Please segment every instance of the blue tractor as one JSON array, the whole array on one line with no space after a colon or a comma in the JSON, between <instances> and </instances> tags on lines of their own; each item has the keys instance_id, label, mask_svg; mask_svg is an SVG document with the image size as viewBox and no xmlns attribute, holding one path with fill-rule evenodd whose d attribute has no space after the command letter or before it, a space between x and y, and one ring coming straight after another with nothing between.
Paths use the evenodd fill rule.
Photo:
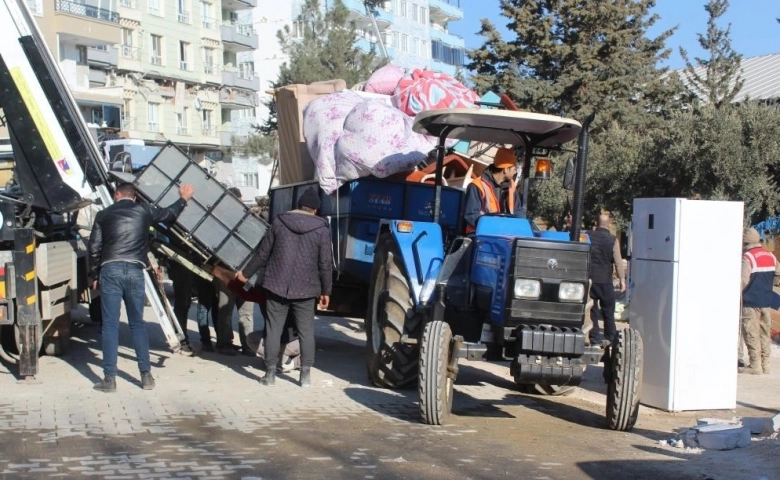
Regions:
<instances>
[{"instance_id":1,"label":"blue tractor","mask_svg":"<svg viewBox=\"0 0 780 480\"><path fill-rule=\"evenodd\" d=\"M550 394L562 393L581 383L586 365L604 361L604 378L608 386L606 417L608 428L625 431L633 427L637 419L642 377L642 339L634 329L623 329L609 346L589 345L584 328L589 285L590 244L586 233L581 231L588 136L589 117L584 126L572 119L525 112L487 109L453 109L422 112L415 118L414 131L438 138L435 192L430 206L432 221L403 219L380 220L373 252L373 269L370 276L366 322L367 343L366 360L369 377L378 386L392 388L418 386L421 421L435 426L445 423L452 409L453 389L460 359L507 361L514 380L520 389ZM505 215L482 215L472 235L453 235L441 217L447 206L443 203L442 168L448 138L516 146L526 197L532 165L539 162L539 155L560 149L563 144L578 138L577 158L567 163L563 187L574 190L572 232L541 232L531 220Z\"/></svg>"}]
</instances>

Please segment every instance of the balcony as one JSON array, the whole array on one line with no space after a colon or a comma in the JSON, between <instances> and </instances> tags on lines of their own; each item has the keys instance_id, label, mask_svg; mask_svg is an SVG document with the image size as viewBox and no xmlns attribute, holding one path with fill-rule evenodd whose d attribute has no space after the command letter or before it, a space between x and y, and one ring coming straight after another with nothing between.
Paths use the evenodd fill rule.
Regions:
<instances>
[{"instance_id":1,"label":"balcony","mask_svg":"<svg viewBox=\"0 0 780 480\"><path fill-rule=\"evenodd\" d=\"M236 87L247 90L256 91L260 90L260 82L258 77L252 72L239 71L238 68L230 66L224 66L222 74L222 82L225 86Z\"/></svg>"},{"instance_id":2,"label":"balcony","mask_svg":"<svg viewBox=\"0 0 780 480\"><path fill-rule=\"evenodd\" d=\"M245 90L237 88L232 88L222 87L219 92L219 101L222 108L234 110L252 108L258 106L258 98L256 90Z\"/></svg>"},{"instance_id":3,"label":"balcony","mask_svg":"<svg viewBox=\"0 0 780 480\"><path fill-rule=\"evenodd\" d=\"M430 20L434 23L438 23L443 24L449 21L456 20L462 20L464 15L462 8L461 10L459 0L429 0L429 14Z\"/></svg>"},{"instance_id":4,"label":"balcony","mask_svg":"<svg viewBox=\"0 0 780 480\"><path fill-rule=\"evenodd\" d=\"M63 0L55 0L55 28L58 34L72 39L80 45L93 46L119 43L121 31L119 24L119 14L114 11L92 5Z\"/></svg>"},{"instance_id":5,"label":"balcony","mask_svg":"<svg viewBox=\"0 0 780 480\"><path fill-rule=\"evenodd\" d=\"M233 52L255 50L258 48L258 37L251 25L239 25L228 22L221 25L221 37L225 50Z\"/></svg>"},{"instance_id":6,"label":"balcony","mask_svg":"<svg viewBox=\"0 0 780 480\"><path fill-rule=\"evenodd\" d=\"M223 0L221 3L222 8L229 11L246 10L257 6L257 0Z\"/></svg>"},{"instance_id":7,"label":"balcony","mask_svg":"<svg viewBox=\"0 0 780 480\"><path fill-rule=\"evenodd\" d=\"M431 40L438 40L448 45L455 47L465 48L465 41L462 36L450 33L446 31L438 25L432 25L429 30L429 33Z\"/></svg>"}]
</instances>

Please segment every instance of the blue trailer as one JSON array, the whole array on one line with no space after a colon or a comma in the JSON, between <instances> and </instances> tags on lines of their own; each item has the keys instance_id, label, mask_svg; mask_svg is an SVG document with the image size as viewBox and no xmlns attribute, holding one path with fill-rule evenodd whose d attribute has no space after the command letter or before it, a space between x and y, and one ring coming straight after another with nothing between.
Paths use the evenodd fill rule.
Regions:
<instances>
[{"instance_id":1,"label":"blue trailer","mask_svg":"<svg viewBox=\"0 0 780 480\"><path fill-rule=\"evenodd\" d=\"M382 225L391 220L403 220L423 222L432 222L436 189L434 185L368 177L364 177L346 183L331 195L326 194L315 181L287 185L271 189L269 219L297 207L298 200L307 189L313 187L319 189L321 204L318 214L329 221L332 239L335 268L334 289L330 304L331 312L362 318L366 312L368 291L371 280L377 238ZM462 232L462 206L465 193L463 189L443 186L440 224L446 238L451 240Z\"/></svg>"},{"instance_id":2,"label":"blue trailer","mask_svg":"<svg viewBox=\"0 0 780 480\"><path fill-rule=\"evenodd\" d=\"M452 407L453 388L460 359L505 361L520 390L559 395L580 384L586 365L604 362L604 379L608 385L606 427L624 431L632 428L637 420L642 373L642 341L637 331L624 328L609 345L590 345L583 330L589 286L590 242L581 228L590 116L583 125L571 119L519 111L452 109L421 112L415 119L414 131L439 138L435 185L404 184L369 178L358 179L342 187L334 196L323 196L320 214L330 219L338 279L353 278L362 287L350 291L366 298L366 367L374 385L390 388L418 387L421 421L437 425L445 423ZM520 182L526 195L532 171L544 163L538 160L577 138L577 158L566 165L563 187L574 190L572 232L542 232L528 219L504 215L482 215L473 234L463 235L462 217L464 190L443 186L442 171L446 141L450 138L516 146ZM271 193L272 216L292 208L309 183L275 188Z\"/></svg>"}]
</instances>

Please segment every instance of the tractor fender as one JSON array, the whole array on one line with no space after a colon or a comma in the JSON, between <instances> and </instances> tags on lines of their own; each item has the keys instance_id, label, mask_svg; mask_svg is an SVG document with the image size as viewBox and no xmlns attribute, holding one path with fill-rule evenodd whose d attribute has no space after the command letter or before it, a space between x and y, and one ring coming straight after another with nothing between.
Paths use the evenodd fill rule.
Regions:
<instances>
[{"instance_id":1,"label":"tractor fender","mask_svg":"<svg viewBox=\"0 0 780 480\"><path fill-rule=\"evenodd\" d=\"M392 234L401 255L415 306L419 306L426 303L433 291L445 254L443 236L440 225L430 222L409 221L401 220L381 220L378 234L388 231Z\"/></svg>"}]
</instances>

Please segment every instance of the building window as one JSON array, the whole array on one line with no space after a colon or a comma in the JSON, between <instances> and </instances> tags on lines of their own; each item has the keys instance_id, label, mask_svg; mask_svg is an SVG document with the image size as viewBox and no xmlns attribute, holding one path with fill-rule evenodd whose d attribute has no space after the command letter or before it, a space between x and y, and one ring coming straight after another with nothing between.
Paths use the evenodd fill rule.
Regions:
<instances>
[{"instance_id":1,"label":"building window","mask_svg":"<svg viewBox=\"0 0 780 480\"><path fill-rule=\"evenodd\" d=\"M31 13L35 14L36 15L42 15L43 13L42 9L43 10L41 0L27 0L26 2L27 6Z\"/></svg>"},{"instance_id":2,"label":"building window","mask_svg":"<svg viewBox=\"0 0 780 480\"><path fill-rule=\"evenodd\" d=\"M187 24L191 24L190 14L187 8L187 0L177 0L177 18L179 23Z\"/></svg>"},{"instance_id":3,"label":"building window","mask_svg":"<svg viewBox=\"0 0 780 480\"><path fill-rule=\"evenodd\" d=\"M138 49L134 47L134 33L132 29L122 28L121 35L122 41L121 50L121 57L138 60Z\"/></svg>"},{"instance_id":4,"label":"building window","mask_svg":"<svg viewBox=\"0 0 780 480\"><path fill-rule=\"evenodd\" d=\"M189 131L188 126L189 108L185 107L182 113L177 113L177 133L180 135L188 135Z\"/></svg>"},{"instance_id":5,"label":"building window","mask_svg":"<svg viewBox=\"0 0 780 480\"><path fill-rule=\"evenodd\" d=\"M212 6L209 2L203 1L201 3L202 24L203 28L209 29L214 28L215 24L215 20L211 14Z\"/></svg>"},{"instance_id":6,"label":"building window","mask_svg":"<svg viewBox=\"0 0 780 480\"><path fill-rule=\"evenodd\" d=\"M411 49L411 53L416 56L420 56L420 52L419 47L420 40L416 37L412 37Z\"/></svg>"},{"instance_id":7,"label":"building window","mask_svg":"<svg viewBox=\"0 0 780 480\"><path fill-rule=\"evenodd\" d=\"M202 118L202 134L205 136L215 136L214 125L214 114L213 110L207 109L201 110Z\"/></svg>"},{"instance_id":8,"label":"building window","mask_svg":"<svg viewBox=\"0 0 780 480\"><path fill-rule=\"evenodd\" d=\"M293 38L300 39L304 37L305 29L305 22L297 20L292 23L291 33Z\"/></svg>"},{"instance_id":9,"label":"building window","mask_svg":"<svg viewBox=\"0 0 780 480\"><path fill-rule=\"evenodd\" d=\"M408 39L408 35L406 34L402 34L401 37L401 41L400 50L403 52L408 52L409 50Z\"/></svg>"},{"instance_id":10,"label":"building window","mask_svg":"<svg viewBox=\"0 0 780 480\"><path fill-rule=\"evenodd\" d=\"M430 51L428 45L428 41L426 40L421 40L421 49L420 56L425 59L431 58L430 57Z\"/></svg>"},{"instance_id":11,"label":"building window","mask_svg":"<svg viewBox=\"0 0 780 480\"><path fill-rule=\"evenodd\" d=\"M162 65L163 39L161 36L152 34L150 36L150 62L154 65Z\"/></svg>"},{"instance_id":12,"label":"building window","mask_svg":"<svg viewBox=\"0 0 780 480\"><path fill-rule=\"evenodd\" d=\"M189 42L180 41L179 51L180 57L180 70L190 70L191 46Z\"/></svg>"},{"instance_id":13,"label":"building window","mask_svg":"<svg viewBox=\"0 0 780 480\"><path fill-rule=\"evenodd\" d=\"M256 173L241 173L239 179L239 186L245 187L258 188L259 184L259 175Z\"/></svg>"},{"instance_id":14,"label":"building window","mask_svg":"<svg viewBox=\"0 0 780 480\"><path fill-rule=\"evenodd\" d=\"M256 109L254 108L250 108L248 109L242 109L237 111L238 118L241 119L254 119L256 116Z\"/></svg>"},{"instance_id":15,"label":"building window","mask_svg":"<svg viewBox=\"0 0 780 480\"><path fill-rule=\"evenodd\" d=\"M433 40L431 43L431 58L440 62L458 67L463 66L465 59L465 53L463 49L451 47L438 40Z\"/></svg>"},{"instance_id":16,"label":"building window","mask_svg":"<svg viewBox=\"0 0 780 480\"><path fill-rule=\"evenodd\" d=\"M150 102L148 105L148 132L159 132L160 127L159 118L159 104Z\"/></svg>"},{"instance_id":17,"label":"building window","mask_svg":"<svg viewBox=\"0 0 780 480\"><path fill-rule=\"evenodd\" d=\"M411 6L412 16L412 20L415 22L419 22L419 14L418 5L412 2Z\"/></svg>"},{"instance_id":18,"label":"building window","mask_svg":"<svg viewBox=\"0 0 780 480\"><path fill-rule=\"evenodd\" d=\"M420 23L426 25L428 24L428 9L422 6L419 7L420 13L419 15L420 19Z\"/></svg>"},{"instance_id":19,"label":"building window","mask_svg":"<svg viewBox=\"0 0 780 480\"><path fill-rule=\"evenodd\" d=\"M407 0L400 0L399 2L399 6L398 15L405 18L407 17L407 10L408 6L407 4Z\"/></svg>"},{"instance_id":20,"label":"building window","mask_svg":"<svg viewBox=\"0 0 780 480\"><path fill-rule=\"evenodd\" d=\"M239 64L239 77L243 79L252 79L255 75L254 62L243 62Z\"/></svg>"},{"instance_id":21,"label":"building window","mask_svg":"<svg viewBox=\"0 0 780 480\"><path fill-rule=\"evenodd\" d=\"M87 65L88 54L87 53L87 46L77 45L76 47L78 56L77 63L79 65Z\"/></svg>"},{"instance_id":22,"label":"building window","mask_svg":"<svg viewBox=\"0 0 780 480\"><path fill-rule=\"evenodd\" d=\"M159 0L148 0L148 10L150 14L158 16L163 16L162 2Z\"/></svg>"},{"instance_id":23,"label":"building window","mask_svg":"<svg viewBox=\"0 0 780 480\"><path fill-rule=\"evenodd\" d=\"M394 48L399 48L400 46L400 34L401 33L393 31L395 32L392 32L392 39L391 46Z\"/></svg>"},{"instance_id":24,"label":"building window","mask_svg":"<svg viewBox=\"0 0 780 480\"><path fill-rule=\"evenodd\" d=\"M203 51L204 73L209 74L217 74L217 68L214 62L214 48L203 47Z\"/></svg>"}]
</instances>

